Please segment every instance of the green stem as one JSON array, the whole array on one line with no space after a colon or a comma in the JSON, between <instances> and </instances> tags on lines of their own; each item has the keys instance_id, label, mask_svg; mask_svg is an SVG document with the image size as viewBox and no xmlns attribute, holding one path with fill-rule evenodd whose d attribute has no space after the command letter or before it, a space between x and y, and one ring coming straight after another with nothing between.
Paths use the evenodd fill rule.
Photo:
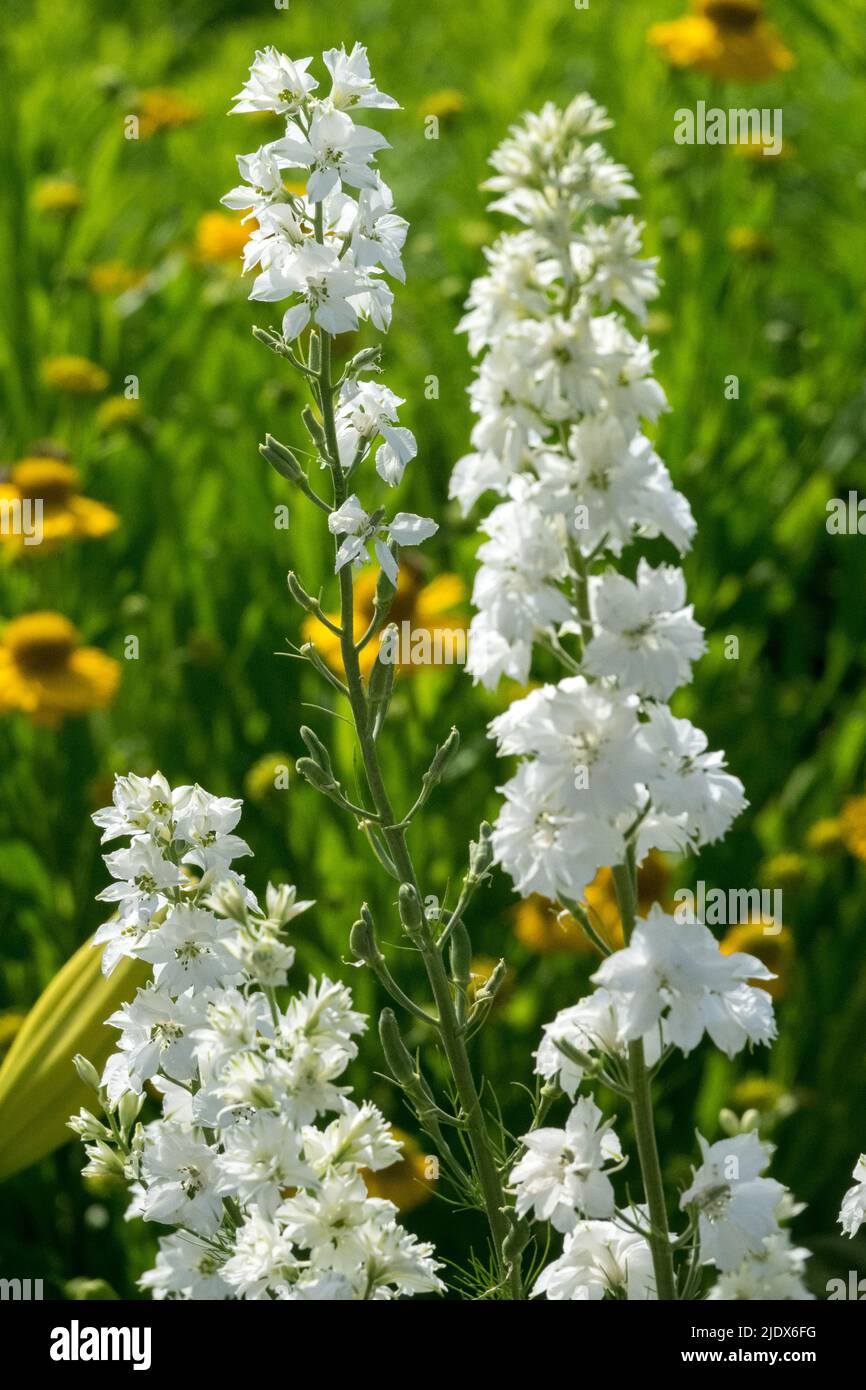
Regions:
<instances>
[{"instance_id":1,"label":"green stem","mask_svg":"<svg viewBox=\"0 0 866 1390\"><path fill-rule=\"evenodd\" d=\"M650 1241L658 1300L675 1301L677 1296L664 1190L655 1131L651 1085L645 1060L643 1040L630 1043L628 1055L628 1072L631 1107L641 1173L650 1221ZM613 873L625 938L627 944L635 927L637 892L634 852L630 849L626 864L614 868Z\"/></svg>"},{"instance_id":2,"label":"green stem","mask_svg":"<svg viewBox=\"0 0 866 1390\"><path fill-rule=\"evenodd\" d=\"M513 1299L524 1297L519 1257L509 1263L502 1250L510 1230L503 1185L455 1007L445 965L426 919L420 950L438 1012L440 1035L466 1121L466 1129L502 1279L507 1279ZM405 828L398 822L382 774L372 730L353 629L354 617L353 577L350 563L339 571L341 606L341 652L350 704L370 794L382 825L382 834L401 881L412 885L423 905L423 896L407 842ZM331 338L321 330L319 388L324 431L332 466L335 500L338 508L346 498L346 485L339 462L333 404L334 389L331 373Z\"/></svg>"}]
</instances>

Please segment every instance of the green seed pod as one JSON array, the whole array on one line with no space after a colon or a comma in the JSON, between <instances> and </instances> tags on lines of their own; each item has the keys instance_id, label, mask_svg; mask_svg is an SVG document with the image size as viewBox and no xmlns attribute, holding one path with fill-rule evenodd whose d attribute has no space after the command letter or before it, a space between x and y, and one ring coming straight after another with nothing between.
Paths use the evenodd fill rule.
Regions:
<instances>
[{"instance_id":1,"label":"green seed pod","mask_svg":"<svg viewBox=\"0 0 866 1390\"><path fill-rule=\"evenodd\" d=\"M328 750L312 729L307 726L300 726L300 735L311 757L334 783L335 780Z\"/></svg>"},{"instance_id":2,"label":"green seed pod","mask_svg":"<svg viewBox=\"0 0 866 1390\"><path fill-rule=\"evenodd\" d=\"M500 959L484 984L476 993L476 1003L485 1003L492 1002L503 982L507 972L507 967L504 959Z\"/></svg>"},{"instance_id":3,"label":"green seed pod","mask_svg":"<svg viewBox=\"0 0 866 1390\"><path fill-rule=\"evenodd\" d=\"M292 598L306 611L310 611L318 607L316 600L304 589L294 572L290 571L287 575L287 585Z\"/></svg>"},{"instance_id":4,"label":"green seed pod","mask_svg":"<svg viewBox=\"0 0 866 1390\"><path fill-rule=\"evenodd\" d=\"M452 728L448 737L436 750L434 757L423 780L430 782L438 782L443 775L448 765L457 753L460 743L460 737L459 732L456 728Z\"/></svg>"},{"instance_id":5,"label":"green seed pod","mask_svg":"<svg viewBox=\"0 0 866 1390\"><path fill-rule=\"evenodd\" d=\"M322 426L315 416L310 406L305 406L302 415L302 420L310 436L323 458L329 459L326 437Z\"/></svg>"},{"instance_id":6,"label":"green seed pod","mask_svg":"<svg viewBox=\"0 0 866 1390\"><path fill-rule=\"evenodd\" d=\"M327 772L316 762L311 758L302 757L296 761L296 771L318 790L326 794L330 794L336 790L338 785L332 775Z\"/></svg>"},{"instance_id":7,"label":"green seed pod","mask_svg":"<svg viewBox=\"0 0 866 1390\"><path fill-rule=\"evenodd\" d=\"M477 842L471 842L469 861L469 877L473 880L478 880L484 877L492 862L493 855L492 836L492 829L488 822L483 822L479 829L479 838Z\"/></svg>"},{"instance_id":8,"label":"green seed pod","mask_svg":"<svg viewBox=\"0 0 866 1390\"><path fill-rule=\"evenodd\" d=\"M450 961L451 977L455 985L464 995L469 986L471 971L472 948L469 934L462 920L452 930L450 941Z\"/></svg>"},{"instance_id":9,"label":"green seed pod","mask_svg":"<svg viewBox=\"0 0 866 1390\"><path fill-rule=\"evenodd\" d=\"M318 372L321 365L321 339L319 333L312 333L310 337L308 365L313 372Z\"/></svg>"},{"instance_id":10,"label":"green seed pod","mask_svg":"<svg viewBox=\"0 0 866 1390\"><path fill-rule=\"evenodd\" d=\"M395 661L383 659L383 646L380 650L371 672L368 683L368 700L373 722L373 737L377 738L385 721L393 692L396 669ZM392 641L386 642L387 634L398 630L393 626L385 629L383 635L384 651L387 652Z\"/></svg>"},{"instance_id":11,"label":"green seed pod","mask_svg":"<svg viewBox=\"0 0 866 1390\"><path fill-rule=\"evenodd\" d=\"M259 452L280 475L292 482L297 482L306 479L306 474L299 461L292 450L282 444L268 433L264 444L259 445Z\"/></svg>"},{"instance_id":12,"label":"green seed pod","mask_svg":"<svg viewBox=\"0 0 866 1390\"><path fill-rule=\"evenodd\" d=\"M405 1087L414 1087L417 1083L417 1076L413 1059L405 1046L401 1036L394 1012L386 1007L381 1011L379 1019L379 1034L386 1062L396 1082Z\"/></svg>"},{"instance_id":13,"label":"green seed pod","mask_svg":"<svg viewBox=\"0 0 866 1390\"><path fill-rule=\"evenodd\" d=\"M357 959L367 964L371 964L379 958L380 954L372 922L369 916L356 921L351 928L349 940L350 949Z\"/></svg>"},{"instance_id":14,"label":"green seed pod","mask_svg":"<svg viewBox=\"0 0 866 1390\"><path fill-rule=\"evenodd\" d=\"M408 935L414 939L423 933L425 922L422 907L417 893L413 885L404 883L400 887L398 895L398 904L401 921Z\"/></svg>"}]
</instances>

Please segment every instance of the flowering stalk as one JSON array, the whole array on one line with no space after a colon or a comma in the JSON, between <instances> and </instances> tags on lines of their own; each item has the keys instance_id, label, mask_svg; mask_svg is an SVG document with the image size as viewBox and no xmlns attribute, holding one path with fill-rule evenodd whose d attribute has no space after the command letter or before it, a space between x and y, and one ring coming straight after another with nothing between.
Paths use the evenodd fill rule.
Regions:
<instances>
[{"instance_id":1,"label":"flowering stalk","mask_svg":"<svg viewBox=\"0 0 866 1390\"><path fill-rule=\"evenodd\" d=\"M339 640L341 670L334 673L309 643L298 652L349 702L365 776L364 805L345 796L322 743L311 729L300 730L309 754L298 762L299 773L358 822L380 864L399 885L398 902L402 928L423 961L433 1000L432 1011L409 999L394 980L379 949L370 912L364 908L350 939L360 962L367 963L399 1006L435 1029L450 1069L459 1106L455 1115L439 1105L401 1041L394 1013L384 1011L379 1029L391 1071L438 1150L462 1201L485 1210L494 1250L494 1291L522 1297L520 1262L503 1184L505 1138L482 1108L467 1049L468 1034L484 1022L496 982L467 1008L468 975L454 964L466 955L463 915L490 862L489 828L483 827L458 904L434 920L428 911L406 835L458 747L456 729L437 751L413 806L401 817L386 786L377 749L393 688L394 670L382 648L365 683L360 653L383 632L397 587L401 547L420 544L438 529L435 521L400 511L389 520L384 505L363 506L356 491L378 438L374 472L387 487L398 485L417 448L413 435L398 423L399 398L371 377L378 372L379 350L362 350L335 380L332 346L334 336L368 319L382 332L390 325L392 295L383 273L404 279L400 255L408 225L393 212L393 198L373 164L376 151L388 144L380 134L353 122L348 110L396 106L373 82L364 49L358 44L350 53L334 49L323 55L332 83L328 98L317 97L307 58L296 63L271 49L258 54L234 110L270 110L287 116L286 137L238 160L245 183L222 200L256 218L245 257L247 267L260 266L250 298L268 301L289 300L279 333L256 330L257 337L294 366L310 390L313 406L302 413L315 455L331 481L329 497L313 486L296 452L268 437L261 452L326 518L334 543L340 598L339 616L329 617L295 574L288 576L291 595ZM369 562L371 546L380 570L373 623L359 639L354 630L354 568ZM468 1174L443 1136L443 1124L465 1135L471 1170ZM287 193L281 180L283 168L301 172L305 193ZM346 188L360 189L357 201Z\"/></svg>"},{"instance_id":2,"label":"flowering stalk","mask_svg":"<svg viewBox=\"0 0 866 1390\"><path fill-rule=\"evenodd\" d=\"M295 887L269 885L263 907L230 864L250 849L235 833L242 803L212 796L197 786L172 788L158 775L116 779L112 805L94 816L105 841L128 837L129 845L104 857L114 882L99 897L116 905L116 912L97 934L106 976L125 958L150 963L153 978L106 1020L121 1036L101 1075L81 1056L75 1067L98 1101L68 1122L86 1143L88 1177L104 1185L129 1185L133 1199L126 1215L175 1229L160 1239L156 1265L139 1280L157 1299L379 1300L443 1289L431 1249L400 1228L393 1203L368 1197L363 1171L386 1168L398 1160L400 1148L375 1105L354 1103L338 1080L357 1052L355 1037L367 1027L345 987L322 977L283 1003L295 949L286 939L290 923L314 904L297 900ZM148 1089L157 1093L162 1113L141 1124Z\"/></svg>"},{"instance_id":3,"label":"flowering stalk","mask_svg":"<svg viewBox=\"0 0 866 1390\"><path fill-rule=\"evenodd\" d=\"M778 1222L794 1211L781 1185L762 1175L772 1152L749 1123L712 1146L701 1137L702 1161L679 1205L686 1227L672 1235L655 1134L651 1080L676 1047L689 1053L706 1033L728 1056L776 1036L770 996L749 982L771 978L761 961L741 953L724 956L705 925L673 919L657 904L638 919L636 869L650 851L692 852L722 836L745 805L743 789L698 728L672 714L667 702L706 647L678 568L638 561L634 579L615 566L634 541L662 536L683 553L696 531L691 512L641 428L667 408L646 340L633 336L624 315L641 322L658 287L655 262L641 256L641 227L617 205L636 196L627 169L611 160L597 138L609 125L605 112L584 94L561 112L550 104L522 121L493 155L495 207L519 222L487 252L488 272L474 283L462 325L480 362L472 389L474 450L455 467L450 491L466 512L489 490L503 498L484 522L467 663L474 678L493 689L504 674L525 686L536 657L564 673L513 704L490 724L500 755L519 758L491 836L494 856L523 895L541 894L574 915L601 956L595 991L548 1024L535 1060L537 1073L575 1102L564 1129L533 1127L511 1175L519 1213L553 1225L565 1237L562 1254L540 1275L533 1292L555 1299L700 1297L703 1264L720 1271L711 1297L751 1297L763 1278L778 1297L805 1298L802 1257ZM626 1162L609 1122L579 1087L598 1079L630 1106L646 1204L617 1206L611 1176ZM585 899L586 890L601 867L612 868L623 932L623 947L615 950Z\"/></svg>"}]
</instances>

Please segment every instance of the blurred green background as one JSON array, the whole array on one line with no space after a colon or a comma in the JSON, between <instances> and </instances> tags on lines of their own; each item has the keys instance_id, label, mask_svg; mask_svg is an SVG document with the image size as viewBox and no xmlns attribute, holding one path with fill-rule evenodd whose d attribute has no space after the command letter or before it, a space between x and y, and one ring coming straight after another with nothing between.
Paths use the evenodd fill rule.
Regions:
<instances>
[{"instance_id":1,"label":"blurred green background","mask_svg":"<svg viewBox=\"0 0 866 1390\"><path fill-rule=\"evenodd\" d=\"M862 0L777 0L770 15L797 65L772 80L747 85L668 66L646 37L652 23L681 17L686 0L593 0L581 11L568 0L443 0L409 9L397 0L293 0L287 11L261 0L128 0L121 9L94 0L6 0L0 49L0 467L35 456L69 457L84 493L117 513L116 530L25 552L0 545L0 619L56 610L120 665L120 689L107 708L47 728L14 711L0 715L0 1025L4 1047L47 981L103 919L94 897L105 879L90 813L107 800L113 773L132 769L246 798L244 833L257 852L247 874L256 890L281 877L319 901L297 930L301 967L348 978L366 1010L378 1005L368 977L343 965L349 927L363 898L372 904L384 943L398 940L390 891L349 824L304 784L275 789L273 771L302 752L296 726L307 720L348 748L345 729L302 705L328 701L311 671L279 655L300 630L283 578L291 566L313 590L328 579L330 549L313 514L285 494L256 452L265 431L302 443L296 379L250 337L251 324L277 321L245 298L236 221L217 202L236 181L234 158L278 133L266 120L225 115L256 48L273 42L296 57L359 39L367 45L377 80L404 108L378 123L393 144L380 166L412 228L384 366L420 444L399 503L444 521L415 582L446 572L471 585L474 532L446 503L449 470L467 447L469 356L453 328L496 225L478 188L487 155L521 111L589 89L616 120L607 144L634 171L649 252L660 255L665 286L648 325L672 411L657 430L659 448L698 518L699 539L684 568L711 649L677 707L702 725L745 783L752 806L722 846L670 869L671 884L784 887L786 933L778 953L780 1041L770 1053L727 1062L706 1048L666 1069L657 1114L671 1191L687 1171L695 1124L716 1139L720 1107L758 1104L778 1149L774 1171L807 1204L795 1232L813 1251L811 1283L820 1296L828 1276L866 1265L866 1240L840 1240L834 1217L866 1135L866 925L863 921L866 725L863 538L827 535L825 502L866 486L866 382L864 378L866 114ZM458 670L436 668L400 681L384 760L398 804L409 804L434 743L456 722L464 735L461 755L413 838L426 892L442 897L482 816L495 814L498 768L483 730L506 697L479 693ZM126 1298L152 1253L153 1233L122 1221L123 1197L85 1189L73 1143L0 1187L0 1275L44 1278L53 1297L75 1276L104 1277ZM508 957L509 992L477 1050L511 1125L520 1133L539 1026L585 991L593 960L576 949L538 950L551 939L525 911L518 935L510 885L501 877L475 902L470 924L478 958ZM783 107L785 148L779 160L673 144L674 110L698 102ZM473 1222L432 1197L406 1217L458 1260ZM381 1077L374 1029L350 1078L403 1128L411 1125ZM290 531L274 528L274 506L291 502ZM726 636L739 637L739 660L724 659ZM739 377L739 401L725 399L725 377ZM124 138L128 115L139 114L139 140ZM440 117L439 140L424 138L429 114Z\"/></svg>"}]
</instances>

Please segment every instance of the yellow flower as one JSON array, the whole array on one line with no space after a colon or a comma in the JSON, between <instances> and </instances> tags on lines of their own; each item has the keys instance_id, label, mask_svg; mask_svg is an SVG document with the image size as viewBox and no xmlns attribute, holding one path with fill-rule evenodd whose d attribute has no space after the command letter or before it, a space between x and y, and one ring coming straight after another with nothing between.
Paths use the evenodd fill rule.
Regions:
<instances>
[{"instance_id":1,"label":"yellow flower","mask_svg":"<svg viewBox=\"0 0 866 1390\"><path fill-rule=\"evenodd\" d=\"M520 903L513 911L515 936L529 949L539 954L567 952L586 955L591 948L586 936L579 924L569 913L560 910L558 905L535 893Z\"/></svg>"},{"instance_id":2,"label":"yellow flower","mask_svg":"<svg viewBox=\"0 0 866 1390\"><path fill-rule=\"evenodd\" d=\"M795 64L794 56L781 40L776 29L765 18L762 0L692 0L692 13L672 22L653 25L649 32L649 40L672 66L686 68L693 67L721 78L755 81L766 79L788 70Z\"/></svg>"},{"instance_id":3,"label":"yellow flower","mask_svg":"<svg viewBox=\"0 0 866 1390\"><path fill-rule=\"evenodd\" d=\"M244 224L239 216L213 211L202 214L196 227L196 256L202 263L215 264L230 262L239 262L248 237L256 225L254 221Z\"/></svg>"},{"instance_id":4,"label":"yellow flower","mask_svg":"<svg viewBox=\"0 0 866 1390\"><path fill-rule=\"evenodd\" d=\"M41 368L41 374L44 384L50 388L75 394L96 394L105 390L109 382L109 376L105 369L83 356L71 355L62 355L44 359Z\"/></svg>"},{"instance_id":5,"label":"yellow flower","mask_svg":"<svg viewBox=\"0 0 866 1390\"><path fill-rule=\"evenodd\" d=\"M820 819L811 826L805 835L805 844L808 849L823 854L832 853L843 848L845 841L845 826L841 817L829 817Z\"/></svg>"},{"instance_id":6,"label":"yellow flower","mask_svg":"<svg viewBox=\"0 0 866 1390\"><path fill-rule=\"evenodd\" d=\"M33 197L33 206L36 211L49 215L64 216L76 213L83 203L83 195L80 187L72 178L58 177L48 177L39 181L34 190Z\"/></svg>"},{"instance_id":7,"label":"yellow flower","mask_svg":"<svg viewBox=\"0 0 866 1390\"><path fill-rule=\"evenodd\" d=\"M200 114L199 107L187 100L183 95L172 89L166 88L155 88L140 91L136 105L136 113L139 118L139 133L142 138L147 138L162 130L179 128L193 122Z\"/></svg>"},{"instance_id":8,"label":"yellow flower","mask_svg":"<svg viewBox=\"0 0 866 1390\"><path fill-rule=\"evenodd\" d=\"M790 152L788 146L783 143L777 151L773 140L766 140L760 134L754 139L739 140L732 148L733 154L737 157L756 162L761 168L766 163L776 159L786 159ZM772 150L771 155L765 155L765 149Z\"/></svg>"},{"instance_id":9,"label":"yellow flower","mask_svg":"<svg viewBox=\"0 0 866 1390\"><path fill-rule=\"evenodd\" d=\"M96 412L96 427L103 433L125 429L137 424L141 417L141 403L138 399L121 396L111 396L101 402Z\"/></svg>"},{"instance_id":10,"label":"yellow flower","mask_svg":"<svg viewBox=\"0 0 866 1390\"><path fill-rule=\"evenodd\" d=\"M862 796L848 799L843 805L840 818L843 843L848 850L858 858L866 861L866 797Z\"/></svg>"},{"instance_id":11,"label":"yellow flower","mask_svg":"<svg viewBox=\"0 0 866 1390\"><path fill-rule=\"evenodd\" d=\"M745 257L757 260L771 260L775 253L775 248L771 240L755 229L744 225L731 227L727 235L727 244L732 251Z\"/></svg>"},{"instance_id":12,"label":"yellow flower","mask_svg":"<svg viewBox=\"0 0 866 1390\"><path fill-rule=\"evenodd\" d=\"M98 649L80 646L80 635L68 619L56 612L34 612L9 621L0 640L0 712L17 711L26 713L34 724L55 727L66 717L82 715L93 709L106 707L114 698L120 679L120 664Z\"/></svg>"},{"instance_id":13,"label":"yellow flower","mask_svg":"<svg viewBox=\"0 0 866 1390\"><path fill-rule=\"evenodd\" d=\"M281 791L287 789L291 764L289 755L282 753L274 753L261 757L247 771L244 781L244 786L247 798L255 803L266 803L278 797Z\"/></svg>"},{"instance_id":14,"label":"yellow flower","mask_svg":"<svg viewBox=\"0 0 866 1390\"><path fill-rule=\"evenodd\" d=\"M23 503L42 502L42 536L44 544L66 539L100 538L115 530L119 523L118 515L102 504L79 494L77 471L67 463L53 458L40 456L23 459L13 466L8 484L0 484L0 500ZM0 534L0 542L13 542L27 552L39 551L39 545L25 546L23 535L14 535L3 530Z\"/></svg>"},{"instance_id":15,"label":"yellow flower","mask_svg":"<svg viewBox=\"0 0 866 1390\"><path fill-rule=\"evenodd\" d=\"M135 271L118 261L109 261L96 264L91 269L88 276L88 287L93 293L101 295L113 295L120 294L138 284L144 277L143 272Z\"/></svg>"},{"instance_id":16,"label":"yellow flower","mask_svg":"<svg viewBox=\"0 0 866 1390\"><path fill-rule=\"evenodd\" d=\"M766 861L762 869L762 877L774 887L782 887L793 886L802 881L807 869L807 863L803 856L794 852L786 852L775 855Z\"/></svg>"},{"instance_id":17,"label":"yellow flower","mask_svg":"<svg viewBox=\"0 0 866 1390\"><path fill-rule=\"evenodd\" d=\"M389 622L397 623L400 635L406 622L412 639L420 639L420 634L428 633L431 655L435 655L435 640L438 633L441 643L448 642L447 633L465 633L468 625L466 619L452 610L465 599L465 588L459 575L444 573L425 586L419 572L404 561L400 568L397 591L389 616ZM372 618L377 575L373 567L367 567L355 578L353 624L356 641L365 632ZM321 656L335 671L342 673L339 639L312 616L308 616L301 627L304 640L313 642ZM360 657L362 673L368 675L375 661L379 644L375 638L363 650ZM416 674L425 667L425 662L413 661L407 664L397 663L397 670L404 674ZM335 623L339 623L339 613L326 614ZM401 641L398 654L405 655Z\"/></svg>"},{"instance_id":18,"label":"yellow flower","mask_svg":"<svg viewBox=\"0 0 866 1390\"><path fill-rule=\"evenodd\" d=\"M515 933L527 948L540 953L571 952L579 954L590 953L594 948L577 921L557 905L538 895L533 895L515 909ZM625 945L612 872L606 867L599 870L584 894L584 903L593 929L615 950ZM638 871L638 912L643 916L654 902L663 901L670 874L666 861L658 852L652 850Z\"/></svg>"},{"instance_id":19,"label":"yellow flower","mask_svg":"<svg viewBox=\"0 0 866 1390\"><path fill-rule=\"evenodd\" d=\"M777 978L770 980L755 980L754 984L765 990L775 999L780 999L786 993L794 957L794 941L791 933L784 925L772 935L768 934L760 921L750 921L729 928L720 944L720 951L725 955L743 952L758 957Z\"/></svg>"},{"instance_id":20,"label":"yellow flower","mask_svg":"<svg viewBox=\"0 0 866 1390\"><path fill-rule=\"evenodd\" d=\"M387 1168L375 1171L363 1169L362 1174L370 1197L388 1200L394 1203L400 1211L406 1212L429 1200L433 1192L433 1183L428 1173L428 1160L415 1139L396 1127L391 1127L391 1135L402 1147L403 1155L398 1161Z\"/></svg>"},{"instance_id":21,"label":"yellow flower","mask_svg":"<svg viewBox=\"0 0 866 1390\"><path fill-rule=\"evenodd\" d=\"M456 89L446 88L435 92L427 96L422 103L422 113L427 116L435 116L441 120L448 120L460 115L466 110L467 102L463 93Z\"/></svg>"}]
</instances>

